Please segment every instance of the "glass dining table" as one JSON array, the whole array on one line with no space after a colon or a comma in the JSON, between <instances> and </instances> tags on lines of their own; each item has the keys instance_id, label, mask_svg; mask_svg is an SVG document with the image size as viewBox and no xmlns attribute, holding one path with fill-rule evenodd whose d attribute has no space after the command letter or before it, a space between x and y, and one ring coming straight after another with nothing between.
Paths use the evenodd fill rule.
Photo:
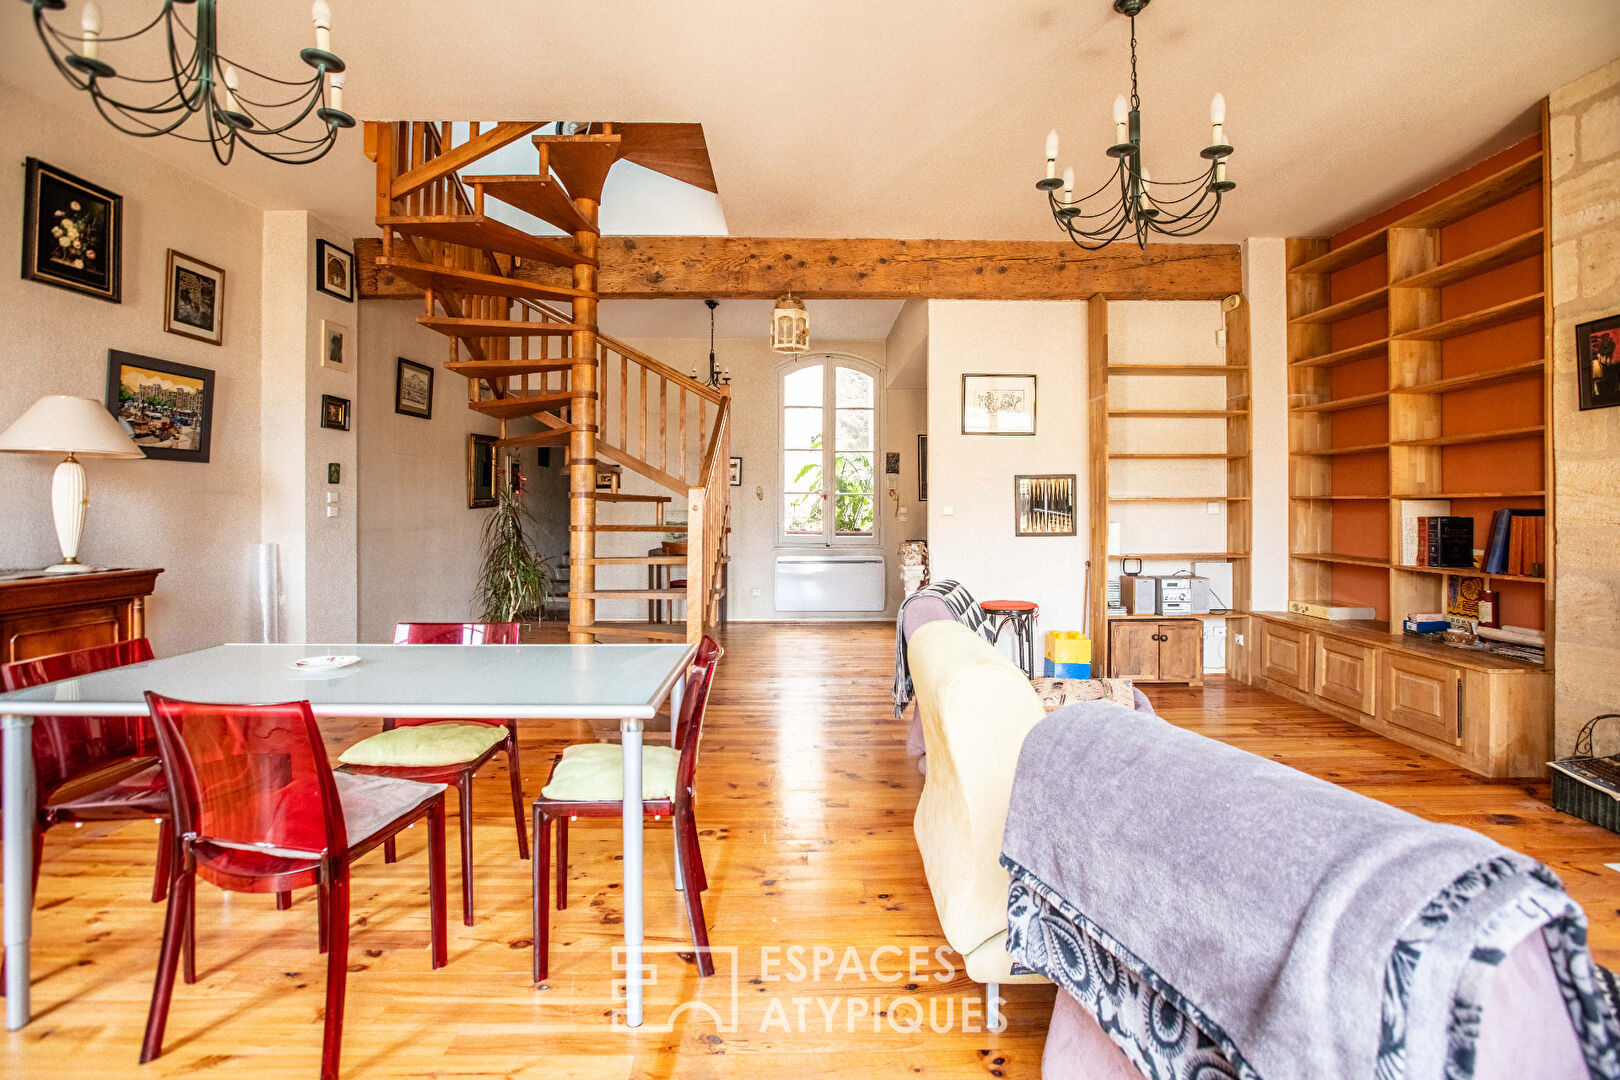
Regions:
<instances>
[{"instance_id":1,"label":"glass dining table","mask_svg":"<svg viewBox=\"0 0 1620 1080\"><path fill-rule=\"evenodd\" d=\"M0 726L3 730L3 865L7 1027L15 1031L30 1022L30 946L33 908L30 823L35 804L31 728L35 716L146 715L145 690L191 701L243 704L308 700L316 717L514 718L520 720L617 720L623 747L623 807L625 1025L634 1028L642 1023L643 866L642 739L645 726L668 698L672 715L678 709L696 644L385 645L230 644L0 695ZM336 669L305 671L291 666L300 658L326 654L354 655L359 662Z\"/></svg>"}]
</instances>

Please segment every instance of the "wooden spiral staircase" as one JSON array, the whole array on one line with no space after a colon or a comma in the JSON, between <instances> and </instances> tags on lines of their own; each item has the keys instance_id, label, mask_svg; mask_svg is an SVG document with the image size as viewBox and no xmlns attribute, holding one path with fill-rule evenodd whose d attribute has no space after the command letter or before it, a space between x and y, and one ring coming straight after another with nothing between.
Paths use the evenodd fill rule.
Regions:
<instances>
[{"instance_id":1,"label":"wooden spiral staircase","mask_svg":"<svg viewBox=\"0 0 1620 1080\"><path fill-rule=\"evenodd\" d=\"M425 312L417 321L449 339L448 369L468 378L468 407L500 420L497 453L553 444L564 448L570 481L569 634L576 643L604 637L696 642L716 621L729 526L728 481L730 402L727 388L711 388L597 330L598 209L608 172L618 160L630 160L714 190L697 125L591 125L586 134L534 134L552 126L541 122L469 123L367 123L365 152L376 164L376 222L383 236L378 273L422 288ZM597 604L617 600L685 605L685 625L598 621ZM624 533L686 533L686 555L598 554L598 541ZM528 136L540 152L534 175L465 175L490 153ZM609 460L665 489L655 495L596 491L597 467ZM570 236L536 236L486 214L486 200L497 200L560 228ZM650 522L602 523L597 512L611 502L653 514ZM598 570L605 567L634 568L608 572L634 587L598 588ZM665 507L678 498L687 509L685 524L665 522ZM651 587L654 572L684 588Z\"/></svg>"}]
</instances>

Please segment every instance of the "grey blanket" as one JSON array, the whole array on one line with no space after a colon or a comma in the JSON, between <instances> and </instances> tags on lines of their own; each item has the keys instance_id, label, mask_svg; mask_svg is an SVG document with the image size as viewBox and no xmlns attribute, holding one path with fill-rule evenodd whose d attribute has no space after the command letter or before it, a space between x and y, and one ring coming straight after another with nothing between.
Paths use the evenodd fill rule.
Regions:
<instances>
[{"instance_id":1,"label":"grey blanket","mask_svg":"<svg viewBox=\"0 0 1620 1080\"><path fill-rule=\"evenodd\" d=\"M1206 1074L1268 1080L1387 1080L1471 1077L1480 1008L1493 965L1531 932L1543 933L1593 1077L1619 1076L1615 1014L1585 947L1585 918L1546 869L1470 830L1435 824L1248 753L1109 703L1091 702L1057 711L1032 730L1022 746L1001 858L1013 877L1008 942L1013 959L1081 995L1065 968L1090 965L1090 982L1109 982L1107 968L1116 962L1150 990L1164 1016L1189 1021L1223 1064Z\"/></svg>"}]
</instances>

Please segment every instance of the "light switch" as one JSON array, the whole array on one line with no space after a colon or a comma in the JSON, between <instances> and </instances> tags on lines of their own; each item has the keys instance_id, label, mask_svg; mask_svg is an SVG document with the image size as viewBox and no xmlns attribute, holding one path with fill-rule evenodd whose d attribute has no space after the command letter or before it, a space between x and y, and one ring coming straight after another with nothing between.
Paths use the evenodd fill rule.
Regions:
<instances>
[{"instance_id":1,"label":"light switch","mask_svg":"<svg viewBox=\"0 0 1620 1080\"><path fill-rule=\"evenodd\" d=\"M941 508L942 516L954 516L954 506L950 505L946 505Z\"/></svg>"},{"instance_id":2,"label":"light switch","mask_svg":"<svg viewBox=\"0 0 1620 1080\"><path fill-rule=\"evenodd\" d=\"M1218 515L1220 508L1220 502L1211 501L1207 503L1207 514L1212 515Z\"/></svg>"},{"instance_id":3,"label":"light switch","mask_svg":"<svg viewBox=\"0 0 1620 1080\"><path fill-rule=\"evenodd\" d=\"M334 505L339 503L339 494L336 492L326 492L326 503L329 505Z\"/></svg>"},{"instance_id":4,"label":"light switch","mask_svg":"<svg viewBox=\"0 0 1620 1080\"><path fill-rule=\"evenodd\" d=\"M335 506L327 506L326 511L326 516L329 518L335 518L339 516L339 507Z\"/></svg>"}]
</instances>

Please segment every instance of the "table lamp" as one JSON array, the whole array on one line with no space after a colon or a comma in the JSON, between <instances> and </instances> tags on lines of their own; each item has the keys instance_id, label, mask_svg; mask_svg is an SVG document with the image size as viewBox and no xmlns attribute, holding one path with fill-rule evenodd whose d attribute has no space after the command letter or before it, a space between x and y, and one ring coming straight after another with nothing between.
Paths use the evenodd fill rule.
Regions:
<instances>
[{"instance_id":1,"label":"table lamp","mask_svg":"<svg viewBox=\"0 0 1620 1080\"><path fill-rule=\"evenodd\" d=\"M62 395L43 396L0 435L0 452L63 453L66 457L55 469L52 488L53 513L63 561L46 569L47 574L88 572L96 568L80 565L76 557L88 506L87 476L77 457L144 458L144 453L100 402L89 398Z\"/></svg>"}]
</instances>

